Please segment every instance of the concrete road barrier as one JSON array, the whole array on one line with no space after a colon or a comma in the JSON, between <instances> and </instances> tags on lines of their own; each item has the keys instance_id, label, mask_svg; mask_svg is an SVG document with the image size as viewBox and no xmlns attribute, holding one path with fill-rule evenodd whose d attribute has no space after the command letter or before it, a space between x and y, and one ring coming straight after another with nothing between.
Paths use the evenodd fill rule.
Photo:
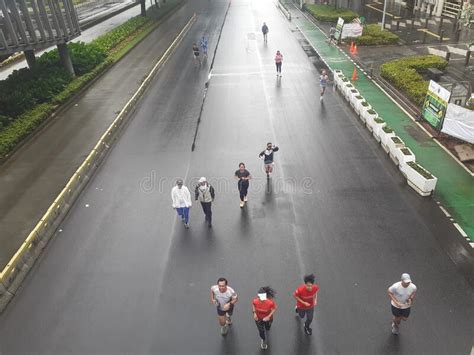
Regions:
<instances>
[{"instance_id":1,"label":"concrete road barrier","mask_svg":"<svg viewBox=\"0 0 474 355\"><path fill-rule=\"evenodd\" d=\"M168 48L158 61L140 86L115 119L77 170L37 224L0 274L0 312L3 311L15 294L21 283L53 235L71 207L110 149L120 130L130 117L134 107L136 105L158 71L174 51L196 20L197 16L194 14L176 37Z\"/></svg>"}]
</instances>

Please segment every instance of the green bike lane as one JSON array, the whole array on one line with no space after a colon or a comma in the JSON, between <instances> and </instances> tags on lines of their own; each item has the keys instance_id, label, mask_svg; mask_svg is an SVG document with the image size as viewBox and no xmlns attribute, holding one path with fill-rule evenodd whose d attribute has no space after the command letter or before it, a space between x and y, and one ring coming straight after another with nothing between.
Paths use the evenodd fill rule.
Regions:
<instances>
[{"instance_id":1,"label":"green bike lane","mask_svg":"<svg viewBox=\"0 0 474 355\"><path fill-rule=\"evenodd\" d=\"M434 174L438 179L434 195L435 200L439 201L474 243L474 178L424 131L377 86L358 68L358 78L353 84L360 93L415 154L417 162ZM290 4L289 9L292 14L292 21L298 28L312 46L332 70L342 70L346 77L351 78L354 68L354 63L336 47L327 43L327 37L320 31L318 27L302 15L298 10L292 9Z\"/></svg>"}]
</instances>

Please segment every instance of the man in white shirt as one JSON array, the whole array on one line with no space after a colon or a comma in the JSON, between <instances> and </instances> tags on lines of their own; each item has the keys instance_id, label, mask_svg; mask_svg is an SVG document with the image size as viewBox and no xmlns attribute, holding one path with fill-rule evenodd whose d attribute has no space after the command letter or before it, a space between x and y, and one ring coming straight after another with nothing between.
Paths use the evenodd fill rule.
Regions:
<instances>
[{"instance_id":1,"label":"man in white shirt","mask_svg":"<svg viewBox=\"0 0 474 355\"><path fill-rule=\"evenodd\" d=\"M413 301L416 295L417 287L411 282L411 278L409 274L405 273L401 275L401 281L395 283L391 286L387 290L389 298L391 299L391 308L393 317L392 326L392 333L398 336L399 332L399 327L402 320L406 321L408 319Z\"/></svg>"},{"instance_id":2,"label":"man in white shirt","mask_svg":"<svg viewBox=\"0 0 474 355\"><path fill-rule=\"evenodd\" d=\"M190 193L187 187L183 185L183 180L179 178L176 182L176 186L173 187L171 193L172 203L172 207L176 210L178 214L181 218L184 223L186 229L189 228L189 210L192 206L191 197Z\"/></svg>"},{"instance_id":3,"label":"man in white shirt","mask_svg":"<svg viewBox=\"0 0 474 355\"><path fill-rule=\"evenodd\" d=\"M232 324L231 317L233 313L234 306L238 299L236 292L229 286L226 278L221 277L217 281L217 285L213 285L211 288L210 299L211 297L211 304L215 305L217 309L219 323L221 327L221 334L226 335L228 331L228 327Z\"/></svg>"}]
</instances>

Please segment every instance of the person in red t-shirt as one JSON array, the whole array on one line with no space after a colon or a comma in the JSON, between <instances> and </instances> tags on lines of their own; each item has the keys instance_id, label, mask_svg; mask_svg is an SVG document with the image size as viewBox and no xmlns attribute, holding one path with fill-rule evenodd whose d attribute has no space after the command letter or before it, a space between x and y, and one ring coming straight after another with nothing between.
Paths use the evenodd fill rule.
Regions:
<instances>
[{"instance_id":1,"label":"person in red t-shirt","mask_svg":"<svg viewBox=\"0 0 474 355\"><path fill-rule=\"evenodd\" d=\"M304 324L304 331L306 335L312 335L312 329L310 325L313 319L314 308L317 303L317 294L319 287L315 282L315 276L312 274L304 276L304 284L299 286L295 291L293 295L297 302L295 309L295 311L300 317L302 320L306 315L306 320Z\"/></svg>"},{"instance_id":2,"label":"person in red t-shirt","mask_svg":"<svg viewBox=\"0 0 474 355\"><path fill-rule=\"evenodd\" d=\"M264 287L261 287L257 293L257 297L253 299L252 304L253 316L258 329L261 340L261 349L266 350L268 347L266 340L266 333L270 330L273 319L273 315L277 308L277 304L273 300L274 296L276 293L273 289L268 286Z\"/></svg>"}]
</instances>

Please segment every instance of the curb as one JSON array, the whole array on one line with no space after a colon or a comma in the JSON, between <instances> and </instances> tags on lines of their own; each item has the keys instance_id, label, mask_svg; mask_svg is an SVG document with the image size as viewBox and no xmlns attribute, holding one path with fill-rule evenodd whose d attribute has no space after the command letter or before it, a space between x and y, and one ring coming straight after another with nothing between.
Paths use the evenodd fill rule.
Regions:
<instances>
[{"instance_id":1,"label":"curb","mask_svg":"<svg viewBox=\"0 0 474 355\"><path fill-rule=\"evenodd\" d=\"M126 104L86 158L70 179L64 188L12 258L0 274L0 313L4 310L17 291L20 285L55 232L58 226L63 220L81 192L109 152L121 129L129 120L130 115L157 73L166 62L187 33L196 20L196 15L194 14L173 41L166 51L156 63L148 75L132 97Z\"/></svg>"}]
</instances>

